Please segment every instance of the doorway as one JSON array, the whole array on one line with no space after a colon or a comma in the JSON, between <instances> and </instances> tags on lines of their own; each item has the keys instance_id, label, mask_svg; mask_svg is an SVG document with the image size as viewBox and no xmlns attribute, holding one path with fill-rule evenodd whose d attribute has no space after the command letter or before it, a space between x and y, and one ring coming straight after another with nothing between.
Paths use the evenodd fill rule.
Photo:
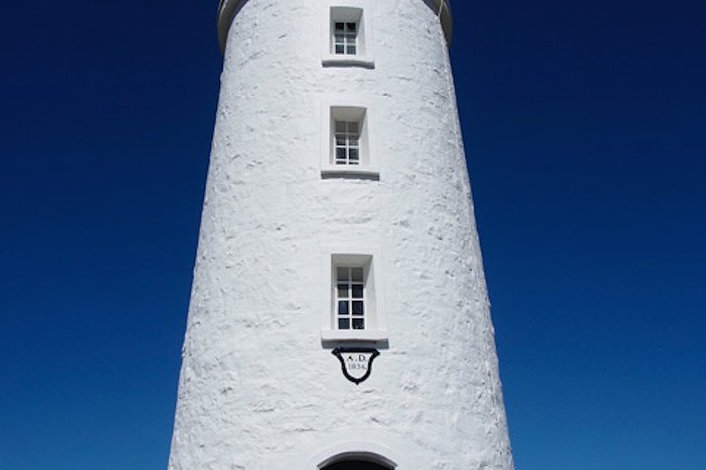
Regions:
<instances>
[{"instance_id":1,"label":"doorway","mask_svg":"<svg viewBox=\"0 0 706 470\"><path fill-rule=\"evenodd\" d=\"M392 467L382 465L373 462L360 460L345 460L343 461L339 461L326 466L321 470L393 470Z\"/></svg>"}]
</instances>

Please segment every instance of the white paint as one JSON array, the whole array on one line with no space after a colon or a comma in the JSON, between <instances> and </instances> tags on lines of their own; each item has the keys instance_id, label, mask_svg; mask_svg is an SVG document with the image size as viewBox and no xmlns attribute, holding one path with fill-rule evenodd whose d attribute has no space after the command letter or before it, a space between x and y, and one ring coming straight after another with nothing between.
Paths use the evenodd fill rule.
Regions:
<instances>
[{"instance_id":1,"label":"white paint","mask_svg":"<svg viewBox=\"0 0 706 470\"><path fill-rule=\"evenodd\" d=\"M513 469L491 321L444 32L436 12L424 3L442 5L439 1L404 0L374 1L369 15L375 26L375 67L322 67L320 17L325 0L249 0L236 12L228 37L188 320L169 468L183 470L263 470L294 469L313 470L337 455L378 455L395 463L398 470L433 469ZM322 343L322 291L329 292L330 275L320 262L343 244L352 244L375 256L377 280L385 294L385 320L389 345L375 361L371 377L357 387L343 377L338 359ZM321 177L322 108L344 96L348 103L375 108L368 132L375 137L374 159L380 171L379 180L354 176Z\"/></svg>"}]
</instances>

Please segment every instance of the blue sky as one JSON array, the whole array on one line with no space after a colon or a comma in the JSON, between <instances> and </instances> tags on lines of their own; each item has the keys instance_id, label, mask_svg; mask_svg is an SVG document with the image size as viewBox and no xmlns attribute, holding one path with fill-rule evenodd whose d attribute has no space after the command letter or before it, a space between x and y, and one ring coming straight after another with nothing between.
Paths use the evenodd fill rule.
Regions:
<instances>
[{"instance_id":1,"label":"blue sky","mask_svg":"<svg viewBox=\"0 0 706 470\"><path fill-rule=\"evenodd\" d=\"M451 54L496 330L511 436L519 470L696 469L706 463L706 246L706 27L706 6L696 1L513 1L503 2L454 1L456 27ZM15 2L4 7L1 84L0 229L0 469L157 469L166 467L191 277L221 66L215 31L215 2L102 2L38 0L26 5Z\"/></svg>"}]
</instances>

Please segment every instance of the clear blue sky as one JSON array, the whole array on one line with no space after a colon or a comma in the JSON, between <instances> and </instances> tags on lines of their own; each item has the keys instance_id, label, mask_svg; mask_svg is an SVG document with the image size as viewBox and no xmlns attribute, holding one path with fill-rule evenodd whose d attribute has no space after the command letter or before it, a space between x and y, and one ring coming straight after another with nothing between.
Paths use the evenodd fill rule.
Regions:
<instances>
[{"instance_id":1,"label":"clear blue sky","mask_svg":"<svg viewBox=\"0 0 706 470\"><path fill-rule=\"evenodd\" d=\"M673 470L706 468L706 32L706 5L698 1L510 0L506 2L456 1L452 58L496 330L511 436L518 470ZM217 97L221 59L215 36L215 1L138 2L41 1L8 3L3 9L0 151L0 470L164 469L167 459L201 203Z\"/></svg>"}]
</instances>

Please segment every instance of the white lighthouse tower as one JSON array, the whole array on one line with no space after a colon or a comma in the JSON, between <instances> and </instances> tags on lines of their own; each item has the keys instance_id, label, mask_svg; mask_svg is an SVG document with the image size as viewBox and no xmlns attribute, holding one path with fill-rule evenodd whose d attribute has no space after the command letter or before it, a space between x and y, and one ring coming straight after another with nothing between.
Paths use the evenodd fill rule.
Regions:
<instances>
[{"instance_id":1,"label":"white lighthouse tower","mask_svg":"<svg viewBox=\"0 0 706 470\"><path fill-rule=\"evenodd\" d=\"M452 31L448 0L220 0L219 33L225 58L186 334L169 468L181 470L497 470L513 469L489 307L447 47Z\"/></svg>"}]
</instances>

